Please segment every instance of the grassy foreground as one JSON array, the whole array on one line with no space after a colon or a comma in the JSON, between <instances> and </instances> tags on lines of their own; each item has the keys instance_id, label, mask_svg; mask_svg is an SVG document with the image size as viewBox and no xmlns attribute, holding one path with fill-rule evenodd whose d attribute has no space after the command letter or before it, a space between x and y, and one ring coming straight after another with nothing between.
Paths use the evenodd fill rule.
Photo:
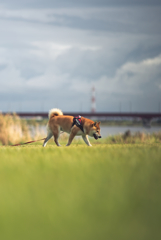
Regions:
<instances>
[{"instance_id":1,"label":"grassy foreground","mask_svg":"<svg viewBox=\"0 0 161 240\"><path fill-rule=\"evenodd\" d=\"M20 147L0 147L0 239L4 240L8 239L15 240L46 240L50 239L61 240L124 240L142 240L161 239L160 222L161 224L161 148L160 144L137 144L139 145L121 144L114 145L106 144L97 144L90 148L82 144L73 143L70 147L57 148L54 144L49 144L46 148L42 148L39 144Z\"/></svg>"}]
</instances>

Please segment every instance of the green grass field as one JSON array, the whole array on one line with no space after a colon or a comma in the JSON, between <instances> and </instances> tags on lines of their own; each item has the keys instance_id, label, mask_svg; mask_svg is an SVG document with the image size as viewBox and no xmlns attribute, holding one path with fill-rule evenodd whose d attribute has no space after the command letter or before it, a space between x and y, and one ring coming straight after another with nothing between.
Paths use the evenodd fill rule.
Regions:
<instances>
[{"instance_id":1,"label":"green grass field","mask_svg":"<svg viewBox=\"0 0 161 240\"><path fill-rule=\"evenodd\" d=\"M52 143L48 144L46 148L42 148L40 144L34 144L18 147L0 147L0 239L4 240L8 239L13 240L47 240L49 239L60 240L148 240L161 239L161 144L118 144L114 145L102 143L98 144L93 144L93 147L88 147L83 144L75 141L70 147L64 147L58 148Z\"/></svg>"}]
</instances>

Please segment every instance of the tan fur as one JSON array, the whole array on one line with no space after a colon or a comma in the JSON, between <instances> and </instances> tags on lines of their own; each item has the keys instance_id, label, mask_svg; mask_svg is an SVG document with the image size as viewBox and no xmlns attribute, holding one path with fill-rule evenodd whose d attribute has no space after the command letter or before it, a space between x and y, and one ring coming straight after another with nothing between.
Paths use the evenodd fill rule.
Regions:
<instances>
[{"instance_id":1,"label":"tan fur","mask_svg":"<svg viewBox=\"0 0 161 240\"><path fill-rule=\"evenodd\" d=\"M63 115L62 111L59 109L53 109L49 111L48 133L48 134L43 144L44 148L49 139L53 136L54 136L54 140L57 146L60 146L58 140L60 133L60 131L66 132L70 134L68 142L66 146L69 146L71 143L74 137L77 136L81 135L85 143L89 146L91 146L91 145L88 139L88 135L92 137L98 138L101 137L100 132L100 122L98 123L91 120L83 117L81 118L84 131L83 133L80 129L80 128L75 125L72 128L73 119L74 117L73 116L69 116Z\"/></svg>"}]
</instances>

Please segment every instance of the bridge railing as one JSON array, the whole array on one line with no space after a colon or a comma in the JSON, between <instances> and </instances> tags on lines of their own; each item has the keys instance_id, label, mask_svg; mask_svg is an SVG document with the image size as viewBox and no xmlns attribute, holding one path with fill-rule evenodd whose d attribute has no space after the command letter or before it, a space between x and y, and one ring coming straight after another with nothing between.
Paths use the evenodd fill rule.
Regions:
<instances>
[{"instance_id":1,"label":"bridge railing","mask_svg":"<svg viewBox=\"0 0 161 240\"><path fill-rule=\"evenodd\" d=\"M94 112L96 113L90 112L64 112L64 115L76 116L79 115L90 118L97 117L116 117L123 118L121 117L132 118L150 119L157 118L161 118L161 113L149 113L135 112L131 113L125 112L119 113L121 112ZM37 116L44 118L48 118L48 113L46 112L16 112L17 115L21 117L39 117ZM5 112L1 114L8 114ZM12 114L11 112L10 114Z\"/></svg>"}]
</instances>

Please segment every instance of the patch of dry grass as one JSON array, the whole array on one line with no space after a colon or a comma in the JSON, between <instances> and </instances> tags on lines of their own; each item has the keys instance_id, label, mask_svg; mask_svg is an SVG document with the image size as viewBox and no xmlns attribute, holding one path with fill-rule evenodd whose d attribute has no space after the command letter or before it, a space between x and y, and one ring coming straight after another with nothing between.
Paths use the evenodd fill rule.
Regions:
<instances>
[{"instance_id":1,"label":"patch of dry grass","mask_svg":"<svg viewBox=\"0 0 161 240\"><path fill-rule=\"evenodd\" d=\"M114 136L110 136L106 138L105 142L111 144L130 144L147 143L161 143L161 132L159 132L151 134L146 134L141 132L137 132L133 134L128 130L123 134L119 134Z\"/></svg>"},{"instance_id":2,"label":"patch of dry grass","mask_svg":"<svg viewBox=\"0 0 161 240\"><path fill-rule=\"evenodd\" d=\"M20 141L26 141L30 139L31 139L29 128L26 123L26 122L21 120L16 114L10 115L11 114L4 115L0 114L0 142L4 145L12 144L16 143Z\"/></svg>"}]
</instances>

